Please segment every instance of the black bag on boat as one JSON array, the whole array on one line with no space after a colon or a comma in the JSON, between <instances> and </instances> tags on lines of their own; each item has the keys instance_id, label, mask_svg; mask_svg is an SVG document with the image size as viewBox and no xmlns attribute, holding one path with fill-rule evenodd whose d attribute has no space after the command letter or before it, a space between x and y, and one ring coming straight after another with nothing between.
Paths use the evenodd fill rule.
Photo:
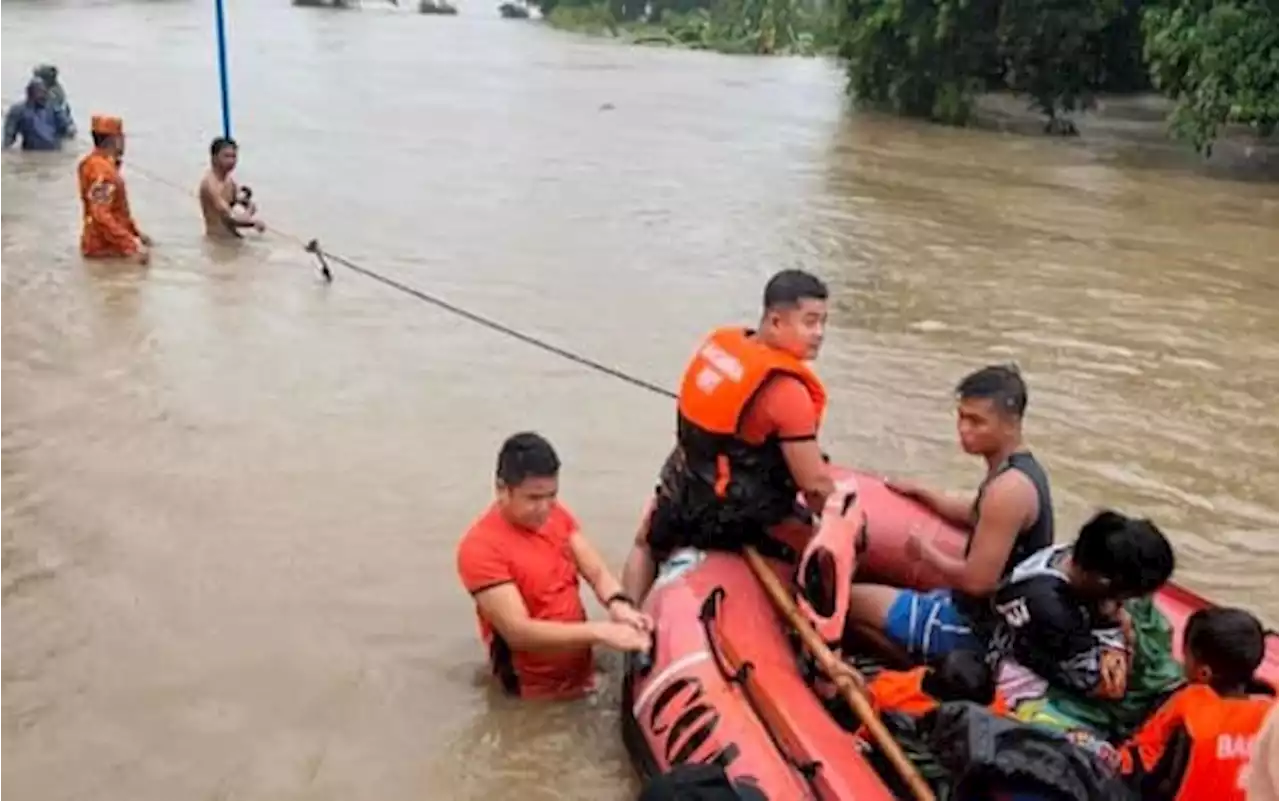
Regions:
<instances>
[{"instance_id":1,"label":"black bag on boat","mask_svg":"<svg viewBox=\"0 0 1280 801\"><path fill-rule=\"evenodd\" d=\"M719 764L684 764L675 767L666 773L654 777L646 783L636 801L770 801L757 787L743 781L733 782Z\"/></svg>"},{"instance_id":2,"label":"black bag on boat","mask_svg":"<svg viewBox=\"0 0 1280 801\"><path fill-rule=\"evenodd\" d=\"M1056 732L995 715L985 708L966 702L944 704L924 723L930 747L937 758L952 774L953 799L984 799L1012 792L1055 801L1140 801L1123 780L1103 761Z\"/></svg>"}]
</instances>

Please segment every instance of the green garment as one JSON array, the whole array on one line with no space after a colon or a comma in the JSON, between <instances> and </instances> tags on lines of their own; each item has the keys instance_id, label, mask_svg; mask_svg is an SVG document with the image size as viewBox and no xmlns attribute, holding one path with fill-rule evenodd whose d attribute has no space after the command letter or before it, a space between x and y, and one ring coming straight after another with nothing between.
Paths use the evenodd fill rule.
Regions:
<instances>
[{"instance_id":1,"label":"green garment","mask_svg":"<svg viewBox=\"0 0 1280 801\"><path fill-rule=\"evenodd\" d=\"M1128 601L1125 606L1133 623L1134 635L1134 650L1126 695L1122 700L1115 701L1084 697L1052 688L1046 694L1045 703L1055 711L1115 741L1129 736L1164 699L1184 681L1183 669L1172 653L1172 627L1150 597Z\"/></svg>"}]
</instances>

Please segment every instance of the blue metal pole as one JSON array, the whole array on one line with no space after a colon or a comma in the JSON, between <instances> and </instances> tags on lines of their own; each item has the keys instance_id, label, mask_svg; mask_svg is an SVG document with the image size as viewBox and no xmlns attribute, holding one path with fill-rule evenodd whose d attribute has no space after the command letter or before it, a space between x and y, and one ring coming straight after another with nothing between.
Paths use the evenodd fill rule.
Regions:
<instances>
[{"instance_id":1,"label":"blue metal pole","mask_svg":"<svg viewBox=\"0 0 1280 801\"><path fill-rule=\"evenodd\" d=\"M215 14L217 41L217 51L221 97L221 109L223 136L231 138L231 125L228 70L226 46L224 5L222 0L215 0Z\"/></svg>"}]
</instances>

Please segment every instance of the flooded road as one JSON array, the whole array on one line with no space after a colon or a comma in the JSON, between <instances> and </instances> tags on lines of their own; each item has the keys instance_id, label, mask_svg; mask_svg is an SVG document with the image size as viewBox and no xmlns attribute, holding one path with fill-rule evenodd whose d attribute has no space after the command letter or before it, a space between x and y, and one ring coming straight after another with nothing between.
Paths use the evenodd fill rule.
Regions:
<instances>
[{"instance_id":1,"label":"flooded road","mask_svg":"<svg viewBox=\"0 0 1280 801\"><path fill-rule=\"evenodd\" d=\"M538 428L562 451L565 498L617 564L673 428L671 403L492 333L341 269L328 287L293 241L271 235L233 251L203 244L194 190L219 123L210 8L201 2L4 2L3 90L15 100L33 63L57 62L83 130L94 112L123 114L130 139L126 168L135 214L158 243L150 269L92 267L79 259L73 152L41 158L6 153L3 164L4 789L17 799L619 799L635 787L616 733L616 691L574 706L518 708L485 691L471 607L454 574L454 542L489 498L496 445L514 429ZM754 318L763 279L783 266L822 273L835 290L834 328L819 366L833 393L824 442L837 460L963 488L981 474L954 446L949 389L966 370L1015 359L1029 375L1031 442L1052 473L1064 532L1100 503L1150 515L1177 538L1180 580L1277 622L1277 293L1276 186L1221 181L1138 163L1119 143L1069 143L936 128L846 113L838 69L820 61L760 60L623 47L505 21L478 1L452 19L380 10L334 13L240 0L229 4L235 133L242 143L240 172L270 224L448 299L661 384L673 385L695 338L711 325Z\"/></svg>"}]
</instances>

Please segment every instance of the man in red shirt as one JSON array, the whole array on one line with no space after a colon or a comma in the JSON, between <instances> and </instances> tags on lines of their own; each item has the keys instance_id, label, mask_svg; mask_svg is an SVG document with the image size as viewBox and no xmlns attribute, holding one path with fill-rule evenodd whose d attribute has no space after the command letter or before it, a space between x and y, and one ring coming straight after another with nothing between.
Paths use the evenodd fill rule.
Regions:
<instances>
[{"instance_id":1,"label":"man in red shirt","mask_svg":"<svg viewBox=\"0 0 1280 801\"><path fill-rule=\"evenodd\" d=\"M497 500L465 533L458 548L457 563L460 580L474 598L482 636L488 648L492 670L508 693L524 698L569 698L583 695L593 687L592 645L601 645L623 651L645 651L651 646L652 618L639 611L581 531L575 518L557 499L560 462L551 444L537 433L525 432L510 436L499 452L496 475ZM579 577L585 578L608 613L610 621L588 622L579 593Z\"/></svg>"}]
</instances>

